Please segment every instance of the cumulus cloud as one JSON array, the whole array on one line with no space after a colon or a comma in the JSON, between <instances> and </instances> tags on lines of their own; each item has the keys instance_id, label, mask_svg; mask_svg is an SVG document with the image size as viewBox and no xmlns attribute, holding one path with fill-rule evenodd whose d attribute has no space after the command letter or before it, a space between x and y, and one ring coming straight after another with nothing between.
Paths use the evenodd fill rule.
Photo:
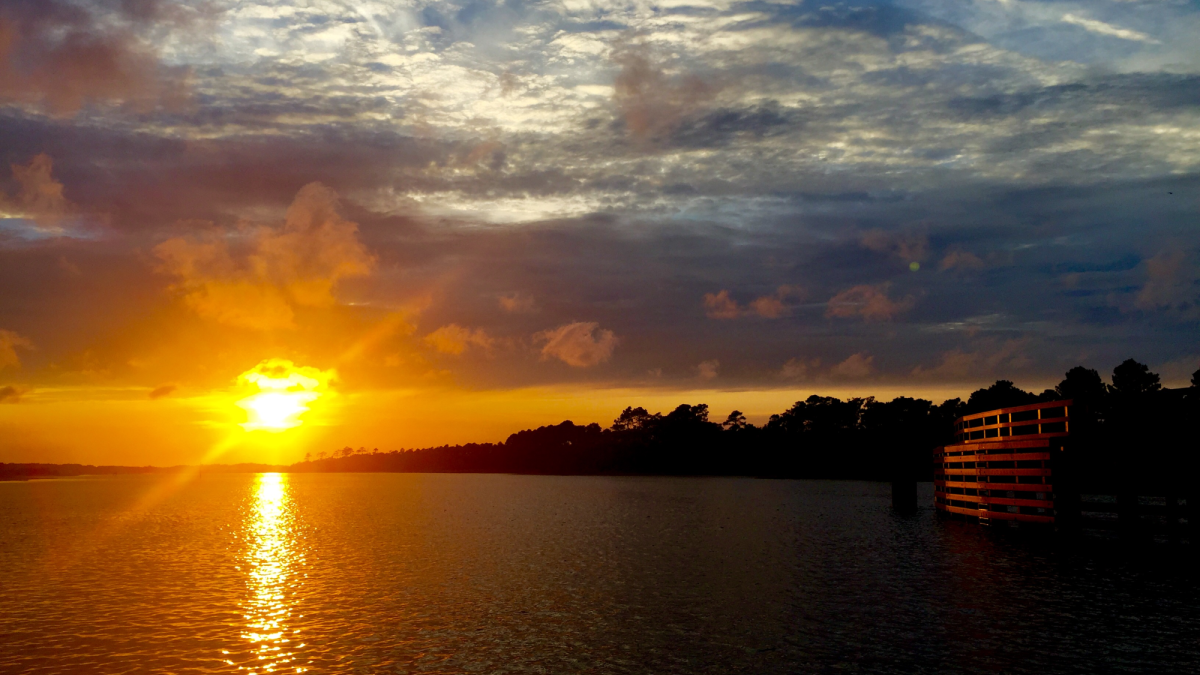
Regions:
<instances>
[{"instance_id":1,"label":"cumulus cloud","mask_svg":"<svg viewBox=\"0 0 1200 675\"><path fill-rule=\"evenodd\" d=\"M1002 342L984 341L974 352L955 349L944 352L941 356L937 365L931 368L916 366L911 373L914 377L947 381L972 381L1028 366L1032 361L1025 353L1028 339L1010 339Z\"/></svg>"},{"instance_id":2,"label":"cumulus cloud","mask_svg":"<svg viewBox=\"0 0 1200 675\"><path fill-rule=\"evenodd\" d=\"M1187 262L1185 252L1180 250L1164 251L1145 261L1147 280L1136 297L1135 304L1138 308L1148 310L1166 308L1186 310L1193 307L1200 292L1196 282L1196 273Z\"/></svg>"},{"instance_id":3,"label":"cumulus cloud","mask_svg":"<svg viewBox=\"0 0 1200 675\"><path fill-rule=\"evenodd\" d=\"M452 323L437 329L424 337L423 341L438 352L453 355L460 355L470 347L474 346L489 351L494 345L495 341L481 329L477 328L473 330Z\"/></svg>"},{"instance_id":4,"label":"cumulus cloud","mask_svg":"<svg viewBox=\"0 0 1200 675\"><path fill-rule=\"evenodd\" d=\"M28 339L12 331L0 329L0 369L4 369L9 367L16 368L21 368L21 363L17 351L18 348L28 350L33 348L32 342Z\"/></svg>"},{"instance_id":5,"label":"cumulus cloud","mask_svg":"<svg viewBox=\"0 0 1200 675\"><path fill-rule=\"evenodd\" d=\"M929 244L927 235L921 232L913 231L887 232L881 229L873 229L866 232L861 236L860 243L870 250L891 255L907 264L923 262L927 257Z\"/></svg>"},{"instance_id":6,"label":"cumulus cloud","mask_svg":"<svg viewBox=\"0 0 1200 675\"><path fill-rule=\"evenodd\" d=\"M64 185L52 176L53 160L44 153L33 156L27 165L11 164L12 176L18 185L16 195L10 198L0 193L0 209L9 215L27 219L42 227L52 227L63 216L69 212L70 206L63 193Z\"/></svg>"},{"instance_id":7,"label":"cumulus cloud","mask_svg":"<svg viewBox=\"0 0 1200 675\"><path fill-rule=\"evenodd\" d=\"M619 341L612 331L600 328L597 322L575 322L535 334L534 339L538 342L546 342L541 351L542 358L556 358L574 367L590 367L606 361L610 358Z\"/></svg>"},{"instance_id":8,"label":"cumulus cloud","mask_svg":"<svg viewBox=\"0 0 1200 675\"><path fill-rule=\"evenodd\" d=\"M956 270L965 272L970 271L977 271L984 268L984 262L977 256L971 252L955 249L948 252L942 259L939 264L939 270L944 271Z\"/></svg>"},{"instance_id":9,"label":"cumulus cloud","mask_svg":"<svg viewBox=\"0 0 1200 675\"><path fill-rule=\"evenodd\" d=\"M722 290L716 294L708 293L704 295L703 302L708 317L718 319L733 319L745 315L756 315L763 318L774 319L787 315L791 310L790 302L804 297L804 291L800 287L788 285L780 285L774 294L759 297L750 302L744 309L731 296L729 290Z\"/></svg>"},{"instance_id":10,"label":"cumulus cloud","mask_svg":"<svg viewBox=\"0 0 1200 675\"><path fill-rule=\"evenodd\" d=\"M750 303L749 310L761 317L772 319L779 318L787 314L792 310L787 301L795 299L803 299L804 291L800 287L789 285L782 285L777 288L775 295L761 296Z\"/></svg>"},{"instance_id":11,"label":"cumulus cloud","mask_svg":"<svg viewBox=\"0 0 1200 675\"><path fill-rule=\"evenodd\" d=\"M148 395L150 399L154 400L168 396L178 388L177 385L170 384L157 387L148 392Z\"/></svg>"},{"instance_id":12,"label":"cumulus cloud","mask_svg":"<svg viewBox=\"0 0 1200 675\"><path fill-rule=\"evenodd\" d=\"M892 300L887 294L888 284L879 285L858 285L841 292L828 301L826 313L826 317L849 318L860 317L867 321L889 321L897 315L910 309L915 303L914 299L910 296L900 300Z\"/></svg>"},{"instance_id":13,"label":"cumulus cloud","mask_svg":"<svg viewBox=\"0 0 1200 675\"><path fill-rule=\"evenodd\" d=\"M534 311L534 302L533 297L519 293L511 293L498 296L498 300L499 306L507 312L514 313L526 313Z\"/></svg>"},{"instance_id":14,"label":"cumulus cloud","mask_svg":"<svg viewBox=\"0 0 1200 675\"><path fill-rule=\"evenodd\" d=\"M189 5L163 0L81 3L58 0L38 0L34 2L7 2L0 6L0 101L39 105L56 114L73 113L89 101L117 102L145 110L163 104L178 104L186 98L186 70L162 65L154 37L173 26L186 23L197 15L204 3Z\"/></svg>"},{"instance_id":15,"label":"cumulus cloud","mask_svg":"<svg viewBox=\"0 0 1200 675\"><path fill-rule=\"evenodd\" d=\"M791 358L782 366L779 372L779 377L784 380L799 381L804 380L809 378L810 373L820 366L820 360L814 360L810 361L803 359L795 358Z\"/></svg>"},{"instance_id":16,"label":"cumulus cloud","mask_svg":"<svg viewBox=\"0 0 1200 675\"><path fill-rule=\"evenodd\" d=\"M646 140L658 137L674 129L684 117L696 111L714 93L715 87L697 77L669 78L654 60L654 54L648 45L623 41L611 51L611 60L621 68L614 81L614 100L622 115L628 132L637 139Z\"/></svg>"},{"instance_id":17,"label":"cumulus cloud","mask_svg":"<svg viewBox=\"0 0 1200 675\"><path fill-rule=\"evenodd\" d=\"M835 365L830 369L829 375L837 379L861 379L867 377L872 374L874 357L865 353L857 353L852 355L845 360Z\"/></svg>"},{"instance_id":18,"label":"cumulus cloud","mask_svg":"<svg viewBox=\"0 0 1200 675\"><path fill-rule=\"evenodd\" d=\"M702 361L697 367L698 377L703 380L711 380L718 376L720 366L720 362L716 359Z\"/></svg>"},{"instance_id":19,"label":"cumulus cloud","mask_svg":"<svg viewBox=\"0 0 1200 675\"><path fill-rule=\"evenodd\" d=\"M153 251L161 261L160 270L177 278L175 286L188 306L201 316L226 324L256 329L294 328L294 306L325 307L334 304L333 292L340 279L370 274L376 260L358 239L358 224L345 220L338 212L338 198L332 190L318 183L312 183L301 189L287 213L285 223L279 228L262 227L252 230L250 250L241 256L229 246L227 232L212 232L201 238L174 238L160 244Z\"/></svg>"},{"instance_id":20,"label":"cumulus cloud","mask_svg":"<svg viewBox=\"0 0 1200 675\"><path fill-rule=\"evenodd\" d=\"M741 310L737 303L730 295L729 290L722 290L715 294L711 293L706 293L703 298L703 304L705 308L707 317L717 319L734 319L741 315Z\"/></svg>"}]
</instances>

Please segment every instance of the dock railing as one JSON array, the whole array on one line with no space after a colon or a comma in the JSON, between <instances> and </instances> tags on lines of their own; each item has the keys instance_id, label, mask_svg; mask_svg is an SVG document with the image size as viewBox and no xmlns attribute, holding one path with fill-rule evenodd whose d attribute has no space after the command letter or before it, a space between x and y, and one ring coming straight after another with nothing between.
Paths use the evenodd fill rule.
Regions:
<instances>
[{"instance_id":1,"label":"dock railing","mask_svg":"<svg viewBox=\"0 0 1200 675\"><path fill-rule=\"evenodd\" d=\"M955 421L955 443L936 449L934 459L935 507L942 512L978 518L982 523L997 520L1051 524L1055 522L1055 504L1052 466L1055 450L1061 450L1063 440L1070 435L1070 413L1074 401L1066 400L1004 408L964 416Z\"/></svg>"}]
</instances>

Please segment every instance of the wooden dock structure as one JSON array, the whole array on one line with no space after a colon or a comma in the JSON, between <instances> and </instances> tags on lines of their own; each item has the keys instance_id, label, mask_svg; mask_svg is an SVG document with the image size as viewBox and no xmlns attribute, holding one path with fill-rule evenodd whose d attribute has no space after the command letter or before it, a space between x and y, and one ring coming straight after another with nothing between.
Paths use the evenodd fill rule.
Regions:
<instances>
[{"instance_id":1,"label":"wooden dock structure","mask_svg":"<svg viewBox=\"0 0 1200 675\"><path fill-rule=\"evenodd\" d=\"M1056 453L1061 453L1070 432L1070 413L1074 401L1068 400L1011 407L963 416L955 422L954 443L934 449L935 507L942 512L976 518L982 523L1005 521L1051 524L1055 523L1055 491L1053 471Z\"/></svg>"},{"instance_id":2,"label":"wooden dock structure","mask_svg":"<svg viewBox=\"0 0 1200 675\"><path fill-rule=\"evenodd\" d=\"M1136 538L1159 537L1175 542L1196 542L1200 537L1200 495L1184 475L1163 474L1151 461L1150 472L1135 459L1146 451L1126 455L1114 449L1145 447L1155 439L1126 437L1108 438L1096 433L1094 424L1088 424L1072 400L1061 400L999 409L962 416L955 421L953 443L933 450L935 507L940 514L973 519L982 524L1029 525L1053 526L1057 530L1105 530Z\"/></svg>"}]
</instances>

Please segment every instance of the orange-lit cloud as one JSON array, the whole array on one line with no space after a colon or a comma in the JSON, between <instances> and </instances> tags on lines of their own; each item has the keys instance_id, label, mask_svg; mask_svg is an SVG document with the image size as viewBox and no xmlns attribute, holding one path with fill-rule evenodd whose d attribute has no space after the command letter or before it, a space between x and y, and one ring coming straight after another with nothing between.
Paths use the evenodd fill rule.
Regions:
<instances>
[{"instance_id":1,"label":"orange-lit cloud","mask_svg":"<svg viewBox=\"0 0 1200 675\"><path fill-rule=\"evenodd\" d=\"M801 381L809 378L810 374L821 365L820 359L808 360L797 358L791 358L782 366L779 372L779 378L791 381Z\"/></svg>"},{"instance_id":2,"label":"orange-lit cloud","mask_svg":"<svg viewBox=\"0 0 1200 675\"><path fill-rule=\"evenodd\" d=\"M731 296L727 289L715 294L711 293L704 294L703 303L708 317L718 319L732 319L748 315L754 315L769 319L776 319L787 315L793 310L789 301L803 298L805 294L804 290L798 286L780 285L774 294L758 297L743 308Z\"/></svg>"},{"instance_id":3,"label":"orange-lit cloud","mask_svg":"<svg viewBox=\"0 0 1200 675\"><path fill-rule=\"evenodd\" d=\"M541 351L543 358L556 358L574 367L589 367L608 361L619 341L612 331L600 328L596 322L575 322L535 334L535 341L546 341Z\"/></svg>"},{"instance_id":4,"label":"orange-lit cloud","mask_svg":"<svg viewBox=\"0 0 1200 675\"><path fill-rule=\"evenodd\" d=\"M702 380L710 380L715 378L719 375L720 362L716 359L702 361L697 367L698 377Z\"/></svg>"},{"instance_id":5,"label":"orange-lit cloud","mask_svg":"<svg viewBox=\"0 0 1200 675\"><path fill-rule=\"evenodd\" d=\"M33 348L32 342L28 339L12 331L0 329L0 370L11 367L14 368L20 368L21 364L17 350L19 348L28 350Z\"/></svg>"},{"instance_id":6,"label":"orange-lit cloud","mask_svg":"<svg viewBox=\"0 0 1200 675\"><path fill-rule=\"evenodd\" d=\"M423 341L437 351L444 354L460 355L469 347L477 347L488 351L494 346L495 340L488 336L486 332L478 328L472 330L452 323L437 329L424 337Z\"/></svg>"},{"instance_id":7,"label":"orange-lit cloud","mask_svg":"<svg viewBox=\"0 0 1200 675\"><path fill-rule=\"evenodd\" d=\"M985 267L984 261L971 252L955 249L947 253L942 259L939 264L939 270L978 271Z\"/></svg>"},{"instance_id":8,"label":"orange-lit cloud","mask_svg":"<svg viewBox=\"0 0 1200 675\"><path fill-rule=\"evenodd\" d=\"M829 300L826 313L826 317L849 318L860 317L867 321L889 321L897 315L911 308L916 303L911 296L900 300L893 300L887 296L887 284L873 286L869 285L858 285L839 293Z\"/></svg>"},{"instance_id":9,"label":"orange-lit cloud","mask_svg":"<svg viewBox=\"0 0 1200 675\"><path fill-rule=\"evenodd\" d=\"M333 292L340 279L369 274L376 261L357 237L358 226L339 215L337 196L332 190L316 182L303 187L288 210L284 224L278 228L259 228L252 232L250 250L242 256L230 247L228 232L210 232L202 238L173 238L157 246L154 251L161 262L160 270L176 277L176 289L181 292L186 304L199 315L225 324L256 329L294 328L294 306L327 307L335 303Z\"/></svg>"},{"instance_id":10,"label":"orange-lit cloud","mask_svg":"<svg viewBox=\"0 0 1200 675\"><path fill-rule=\"evenodd\" d=\"M736 318L741 315L741 310L736 301L732 299L728 290L722 290L715 294L709 292L704 295L703 302L706 312L707 317L717 319L731 319Z\"/></svg>"},{"instance_id":11,"label":"orange-lit cloud","mask_svg":"<svg viewBox=\"0 0 1200 675\"><path fill-rule=\"evenodd\" d=\"M151 390L148 394L150 399L157 399L165 397L174 392L178 387L172 384L173 385L162 385Z\"/></svg>"},{"instance_id":12,"label":"orange-lit cloud","mask_svg":"<svg viewBox=\"0 0 1200 675\"><path fill-rule=\"evenodd\" d=\"M498 300L499 306L507 312L516 313L525 313L534 311L534 302L532 297L519 293L513 293L498 296Z\"/></svg>"},{"instance_id":13,"label":"orange-lit cloud","mask_svg":"<svg viewBox=\"0 0 1200 675\"><path fill-rule=\"evenodd\" d=\"M19 186L15 196L10 198L0 193L0 211L29 220L43 227L51 227L63 216L69 212L70 206L63 193L64 185L52 176L53 162L49 156L43 153L32 157L27 165L11 164L12 176Z\"/></svg>"},{"instance_id":14,"label":"orange-lit cloud","mask_svg":"<svg viewBox=\"0 0 1200 675\"><path fill-rule=\"evenodd\" d=\"M874 357L863 353L856 353L831 368L829 372L831 376L837 379L860 379L871 375L874 370L873 365Z\"/></svg>"},{"instance_id":15,"label":"orange-lit cloud","mask_svg":"<svg viewBox=\"0 0 1200 675\"><path fill-rule=\"evenodd\" d=\"M16 403L19 401L23 391L12 385L7 385L0 388L0 403Z\"/></svg>"},{"instance_id":16,"label":"orange-lit cloud","mask_svg":"<svg viewBox=\"0 0 1200 675\"><path fill-rule=\"evenodd\" d=\"M915 231L889 232L879 229L874 229L866 232L860 237L860 243L865 247L873 251L889 254L906 263L921 262L926 259L928 252L928 237L924 233Z\"/></svg>"},{"instance_id":17,"label":"orange-lit cloud","mask_svg":"<svg viewBox=\"0 0 1200 675\"><path fill-rule=\"evenodd\" d=\"M621 43L611 52L611 60L621 68L614 81L614 99L622 115L629 133L640 140L650 139L670 131L687 115L692 113L714 94L716 87L696 77L670 78L654 63L651 48L643 44Z\"/></svg>"},{"instance_id":18,"label":"orange-lit cloud","mask_svg":"<svg viewBox=\"0 0 1200 675\"><path fill-rule=\"evenodd\" d=\"M1029 341L1025 339L1012 339L1001 342L983 340L976 351L968 352L961 349L953 349L942 354L939 363L932 368L917 367L912 370L911 374L916 377L948 381L968 381L985 379L993 374L1008 373L1028 366L1031 362L1024 352Z\"/></svg>"},{"instance_id":19,"label":"orange-lit cloud","mask_svg":"<svg viewBox=\"0 0 1200 675\"><path fill-rule=\"evenodd\" d=\"M128 104L143 110L162 104L180 104L186 97L186 70L167 68L161 64L155 45L139 35L141 29L153 23L162 26L172 22L186 22L194 10L179 3L161 1L78 4L56 0L40 0L26 3L6 3L0 7L0 101L39 105L58 115L74 113L90 100Z\"/></svg>"},{"instance_id":20,"label":"orange-lit cloud","mask_svg":"<svg viewBox=\"0 0 1200 675\"><path fill-rule=\"evenodd\" d=\"M1193 305L1200 296L1196 289L1194 281L1197 273L1187 264L1185 252L1180 250L1164 251L1145 261L1146 271L1146 281L1135 300L1135 306L1141 309L1153 309L1179 307L1184 308L1188 305Z\"/></svg>"}]
</instances>

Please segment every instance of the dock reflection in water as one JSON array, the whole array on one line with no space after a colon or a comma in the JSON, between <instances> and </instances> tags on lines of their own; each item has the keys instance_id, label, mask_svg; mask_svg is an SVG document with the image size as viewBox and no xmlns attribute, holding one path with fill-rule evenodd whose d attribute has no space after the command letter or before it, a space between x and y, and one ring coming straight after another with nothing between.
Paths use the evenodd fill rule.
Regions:
<instances>
[{"instance_id":1,"label":"dock reflection in water","mask_svg":"<svg viewBox=\"0 0 1200 675\"><path fill-rule=\"evenodd\" d=\"M308 663L297 650L306 646L300 641L299 630L291 628L297 593L302 582L304 558L299 543L294 503L290 493L287 474L270 473L259 475L254 487L253 502L245 524L245 548L241 570L247 574L247 595L244 605L245 628L241 637L249 642L249 652L245 653L246 661L238 668L253 673L306 672Z\"/></svg>"}]
</instances>

